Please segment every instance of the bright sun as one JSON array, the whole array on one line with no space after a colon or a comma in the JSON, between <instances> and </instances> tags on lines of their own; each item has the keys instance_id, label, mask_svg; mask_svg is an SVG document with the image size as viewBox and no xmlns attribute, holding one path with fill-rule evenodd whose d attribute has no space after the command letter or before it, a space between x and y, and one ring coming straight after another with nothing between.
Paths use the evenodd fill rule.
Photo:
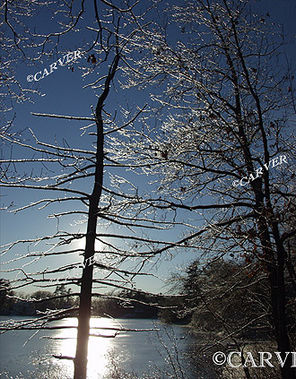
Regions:
<instances>
[{"instance_id":1,"label":"bright sun","mask_svg":"<svg viewBox=\"0 0 296 379\"><path fill-rule=\"evenodd\" d=\"M89 333L93 334L107 336L105 337L95 337L93 336L89 337L88 350L88 359L87 374L88 378L101 378L108 373L109 365L109 356L112 350L114 338L111 337L115 334L112 330L96 329L91 329ZM76 344L76 329L65 329L58 332L58 333L55 337L61 338L58 349L58 355L73 357L75 356ZM97 327L102 328L111 328L117 326L114 320L106 318L91 318L90 323L91 328ZM66 360L60 361L63 366L63 369L70 373L73 369L73 362ZM63 321L65 326L77 326L77 318L69 318L64 320Z\"/></svg>"}]
</instances>

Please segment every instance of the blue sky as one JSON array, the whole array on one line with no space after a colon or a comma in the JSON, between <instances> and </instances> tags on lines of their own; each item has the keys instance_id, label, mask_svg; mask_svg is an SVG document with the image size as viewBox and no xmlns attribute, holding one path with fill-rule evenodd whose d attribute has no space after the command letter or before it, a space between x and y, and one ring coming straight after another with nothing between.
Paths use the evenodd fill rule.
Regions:
<instances>
[{"instance_id":1,"label":"blue sky","mask_svg":"<svg viewBox=\"0 0 296 379\"><path fill-rule=\"evenodd\" d=\"M41 96L34 96L34 103L28 102L16 105L15 110L16 117L15 122L15 130L22 130L29 127L33 129L41 140L53 141L56 137L59 142L64 138L71 145L86 148L90 141L89 137L80 137L81 132L79 128L87 124L82 121L71 121L33 117L30 112L85 116L90 116L90 107L96 103L95 91L81 88L87 83L81 77L80 65L87 65L87 54L68 67L59 66L57 70L37 83L33 82L28 85L27 76L45 69L64 55L58 54L28 66L24 63L16 65L17 78L24 85L40 91ZM18 214L1 212L0 238L2 244L16 239L33 238L40 235L54 233L57 227L56 221L46 219L47 212L34 209ZM258 0L253 2L256 10L266 17L271 17L277 22L283 25L287 38L286 52L291 63L295 62L295 50L296 30L295 26L296 12L296 2L292 0ZM117 85L108 100L110 109L117 109L122 105L129 104L131 109L135 109L136 104L142 107L147 99L148 93L134 90L123 94ZM180 254L172 260L168 259L160 262L156 265L155 270L161 278L166 278L170 273L185 265L197 256L189 254ZM13 202L18 206L36 200L36 195L34 191L6 190L1 190L1 207ZM85 42L92 33L87 31L87 34L81 33L61 41L64 51L73 51L85 48ZM140 287L146 290L163 291L161 280L146 278L138 281ZM46 31L51 31L53 26L45 10L39 14L38 19L30 20L32 24L36 23ZM83 231L84 226L76 225L74 220L66 218L62 226L76 232ZM40 260L35 267L44 267L45 262ZM176 236L169 232L164 237L169 239ZM8 151L4 149L1 156L7 158ZM46 264L50 265L54 264L54 259L50 258ZM65 262L71 262L72 258L65 258ZM140 187L145 185L144 181L139 183ZM87 24L87 16L82 24ZM1 261L5 262L6 258L2 256Z\"/></svg>"}]
</instances>

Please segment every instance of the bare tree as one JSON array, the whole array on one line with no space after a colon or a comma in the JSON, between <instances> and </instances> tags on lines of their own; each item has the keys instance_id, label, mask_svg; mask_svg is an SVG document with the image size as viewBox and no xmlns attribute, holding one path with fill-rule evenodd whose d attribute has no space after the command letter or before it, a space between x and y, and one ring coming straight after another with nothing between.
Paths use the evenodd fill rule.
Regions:
<instances>
[{"instance_id":1,"label":"bare tree","mask_svg":"<svg viewBox=\"0 0 296 379\"><path fill-rule=\"evenodd\" d=\"M284 69L285 59L281 30L268 20L270 15L255 16L248 1L216 0L196 0L183 6L177 6L169 10L170 25L151 36L146 55L138 63L138 75L130 70L130 85L144 86L151 82L158 83L163 93L154 92L152 96L159 121L159 127L152 128L148 120L146 131L135 135L134 149L128 147L132 160L151 167L144 170L162 181L157 190L162 196L154 201L154 206L164 209L174 209L186 219L195 220L198 230L185 234L178 244L184 248L197 248L211 259L223 256L253 262L268 275L270 288L270 310L275 339L280 352L292 351L287 321L286 271L289 261L286 245L287 239L295 235L295 227L286 233L280 216L287 211L295 194L295 139L291 133L294 121L292 73ZM295 378L290 358L282 369L282 378ZM179 32L173 41L169 35L170 27Z\"/></svg>"},{"instance_id":2,"label":"bare tree","mask_svg":"<svg viewBox=\"0 0 296 379\"><path fill-rule=\"evenodd\" d=\"M90 116L65 115L34 113L34 117L43 117L87 123L82 125L82 131L89 148L71 146L65 141L44 141L31 128L20 134L7 128L0 134L8 158L1 159L1 187L19 190L35 191L39 196L35 201L18 206L7 206L8 211L17 213L35 209L50 210L48 216L57 220L57 233L13 241L2 246L2 256L6 256L7 272L18 274L11 282L13 291L32 285L47 289L59 283L80 287L80 292L60 294L32 301L36 303L69 296L79 298L79 303L71 308L45 311L35 321L17 322L2 325L1 330L48 329L48 322L78 313L76 356L63 358L74 359L74 379L86 378L91 301L93 296L108 297L104 291L100 291L101 286L122 290L127 289L132 292L139 292L135 284L135 277L141 275L152 275L142 269L154 256L154 251L171 243L151 236L150 230L162 232L176 223L158 218L158 210L153 210L143 191L129 179L128 170L132 167L125 154L120 154L119 146L122 139L127 140L137 123L145 114L145 104L137 105L135 110L118 112L108 105L108 97L116 76L123 80L120 72L126 67L132 67L135 36L146 33L145 15L149 11L145 2L145 10L134 10L138 2L128 7L124 2L119 6L103 0L93 2L92 21L87 27L90 34L90 42L80 52L87 60L83 67L83 76L89 80L85 87L92 87L97 95L97 101ZM46 57L51 41L56 49L60 48L58 42L62 36L78 30L82 14L86 14L83 0L76 16L71 6L67 12L68 24L56 22L62 26L61 30L47 34L31 32L32 43L28 48L37 50L40 57ZM63 218L81 217L87 225L85 233L62 229ZM24 40L18 36L7 16L6 23L12 34L11 41L19 47ZM46 259L53 257L59 258L72 256L76 259L68 264L46 263ZM42 259L44 260L44 269L30 270L29 266ZM111 233L106 232L109 225L119 226ZM4 4L5 15L9 15L9 1ZM85 239L85 247L77 247L76 242ZM110 173L104 186L103 178L106 171ZM79 262L82 254L84 262ZM55 9L57 17L61 14ZM82 267L82 275L78 275Z\"/></svg>"}]
</instances>

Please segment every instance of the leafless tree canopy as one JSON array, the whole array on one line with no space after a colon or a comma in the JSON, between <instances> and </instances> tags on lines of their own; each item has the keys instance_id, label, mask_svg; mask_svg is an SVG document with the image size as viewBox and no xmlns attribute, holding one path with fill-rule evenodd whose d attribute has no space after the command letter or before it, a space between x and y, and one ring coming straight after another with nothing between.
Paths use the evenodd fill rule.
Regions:
<instances>
[{"instance_id":1,"label":"leafless tree canopy","mask_svg":"<svg viewBox=\"0 0 296 379\"><path fill-rule=\"evenodd\" d=\"M74 296L78 299L73 308L46 311L33 322L5 325L2 329L46 328L49 321L79 312L78 341L75 361L75 378L86 377L87 346L92 296L106 297L106 289L140 291L135 284L135 278L140 275L153 276L149 264L170 254L181 252L198 258L202 267L222 258L229 260L234 259L249 265L251 279L261 277L269 287L270 295L261 316L269 317L279 351L292 351L290 331L288 325L287 291L296 286L292 243L296 228L286 217L288 213L294 218L295 186L295 113L293 75L285 65L284 46L281 31L268 17L254 15L249 1L216 0L197 0L166 8L161 2L135 1L52 2L6 1L0 6L3 14L2 32L1 85L9 100L5 100L7 114L0 131L5 156L1 160L1 187L37 193L35 202L6 206L6 210L14 213L39 211L56 220L57 232L13 241L2 246L2 261L7 264L7 272L16 274L11 283L13 291L30 286L47 289L58 285L54 278L64 278L61 283L78 289L61 297ZM91 88L95 93L91 114L70 114L32 113L39 121L45 118L60 119L73 124L73 132L83 141L77 146L69 145L62 137L52 141L44 140L36 130L14 127L13 109L15 102L31 100L40 92L25 88L17 81L14 69L15 62L30 64L66 54L65 38L74 38L77 32L83 33L86 43L79 50L84 57L80 67L85 89ZM53 20L53 28L49 31L33 27L37 14L46 10ZM282 378L295 378L288 361L282 369ZM68 220L78 220L80 232L72 232ZM125 105L122 94L131 99L131 106ZM44 269L35 270L34 265L43 261ZM69 264L62 263L65 257L74 257ZM174 230L175 238L168 237L168 230ZM117 108L110 99L111 94L116 97ZM138 90L143 95L135 98Z\"/></svg>"}]
</instances>

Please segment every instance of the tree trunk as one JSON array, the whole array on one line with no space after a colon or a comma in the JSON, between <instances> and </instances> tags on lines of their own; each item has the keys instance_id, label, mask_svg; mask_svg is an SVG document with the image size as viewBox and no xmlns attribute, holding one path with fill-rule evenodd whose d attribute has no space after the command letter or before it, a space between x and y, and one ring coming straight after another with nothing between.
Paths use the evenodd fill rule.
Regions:
<instances>
[{"instance_id":1,"label":"tree trunk","mask_svg":"<svg viewBox=\"0 0 296 379\"><path fill-rule=\"evenodd\" d=\"M273 319L274 331L278 347L278 351L281 352L282 358L284 360L286 352L291 352L291 348L290 341L288 335L287 329L286 306L285 286L284 277L284 266L279 263L272 271L270 275L271 283L272 316ZM293 355L289 354L286 361L284 365L281 369L282 379L295 379L295 368L292 368L292 356Z\"/></svg>"},{"instance_id":2,"label":"tree trunk","mask_svg":"<svg viewBox=\"0 0 296 379\"><path fill-rule=\"evenodd\" d=\"M88 226L86 238L85 259L86 266L83 270L81 285L80 298L79 313L78 322L77 339L76 354L74 362L74 379L85 379L86 377L89 333L89 324L91 313L91 297L93 273L93 265L88 265L86 259L94 256L96 229L96 223L97 219L96 214L97 210L96 201L92 201L90 204Z\"/></svg>"},{"instance_id":3,"label":"tree trunk","mask_svg":"<svg viewBox=\"0 0 296 379\"><path fill-rule=\"evenodd\" d=\"M97 150L96 159L95 182L93 190L89 200L88 224L87 228L85 254L84 261L85 265L83 272L81 283L80 299L78 323L77 338L76 354L74 362L74 379L85 379L86 377L88 349L89 329L89 324L91 313L92 282L93 278L93 265L89 264L93 259L95 252L96 231L97 221L97 212L102 190L103 178L103 147L104 143L103 126L102 120L97 122Z\"/></svg>"},{"instance_id":4,"label":"tree trunk","mask_svg":"<svg viewBox=\"0 0 296 379\"><path fill-rule=\"evenodd\" d=\"M282 359L284 359L286 352L291 352L291 346L287 329L287 313L286 294L285 275L284 277L285 269L286 252L280 237L277 223L273 223L272 228L277 250L277 263L275 267L273 267L270 275L271 281L272 314L276 338L278 346L278 350L282 353ZM285 379L296 379L296 369L291 367L292 365L292 355L288 354L284 367L281 368L282 378Z\"/></svg>"},{"instance_id":5,"label":"tree trunk","mask_svg":"<svg viewBox=\"0 0 296 379\"><path fill-rule=\"evenodd\" d=\"M88 346L89 332L89 325L91 313L92 284L93 278L93 265L88 263L93 261L95 250L97 215L99 203L102 191L104 163L104 138L102 113L104 102L109 94L110 84L116 72L120 57L117 49L117 52L111 65L105 81L104 89L98 100L96 108L97 141L96 148L96 164L93 191L89 198L89 205L88 220L84 261L85 265L83 271L81 283L80 299L77 336L76 355L74 361L74 379L86 379L87 367Z\"/></svg>"},{"instance_id":6,"label":"tree trunk","mask_svg":"<svg viewBox=\"0 0 296 379\"><path fill-rule=\"evenodd\" d=\"M264 205L262 192L258 190L257 184L254 184L255 193L258 213L257 226L258 224L259 235L262 246L264 259L268 262L266 266L268 272L271 292L271 300L272 322L278 351L281 353L283 361L285 358L286 352L291 352L291 346L287 329L286 306L286 290L284 273L285 267L285 259L286 253L280 238L278 227L276 222L271 222L270 225L272 230L272 234L275 241L275 248L272 246L268 224L264 215L269 214L270 219L274 221L274 216L271 208L267 209ZM291 367L292 365L292 356L289 354L283 368L281 366L281 375L283 379L295 379L295 369Z\"/></svg>"}]
</instances>

